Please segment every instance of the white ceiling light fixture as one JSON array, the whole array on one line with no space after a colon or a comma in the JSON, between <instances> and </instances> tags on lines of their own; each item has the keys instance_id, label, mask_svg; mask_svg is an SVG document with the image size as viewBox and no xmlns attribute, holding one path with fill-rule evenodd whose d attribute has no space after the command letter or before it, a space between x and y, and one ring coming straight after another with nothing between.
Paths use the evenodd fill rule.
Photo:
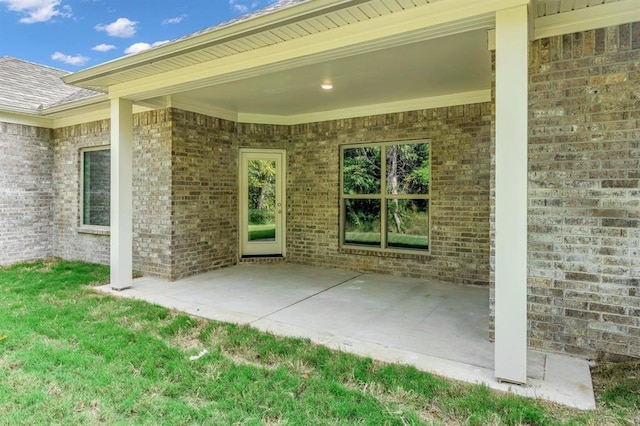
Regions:
<instances>
[{"instance_id":1,"label":"white ceiling light fixture","mask_svg":"<svg viewBox=\"0 0 640 426\"><path fill-rule=\"evenodd\" d=\"M325 82L320 85L320 87L324 90L332 90L334 86L333 85L333 84L329 82Z\"/></svg>"}]
</instances>

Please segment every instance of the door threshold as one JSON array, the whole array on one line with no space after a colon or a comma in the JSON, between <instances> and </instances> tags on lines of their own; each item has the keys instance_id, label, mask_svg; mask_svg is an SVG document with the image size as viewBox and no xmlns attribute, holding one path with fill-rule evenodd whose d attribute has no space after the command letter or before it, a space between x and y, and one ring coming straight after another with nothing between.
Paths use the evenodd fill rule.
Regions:
<instances>
[{"instance_id":1,"label":"door threshold","mask_svg":"<svg viewBox=\"0 0 640 426\"><path fill-rule=\"evenodd\" d=\"M285 262L286 258L282 255L245 255L239 258L239 263L251 264L249 263L261 264L278 263Z\"/></svg>"}]
</instances>

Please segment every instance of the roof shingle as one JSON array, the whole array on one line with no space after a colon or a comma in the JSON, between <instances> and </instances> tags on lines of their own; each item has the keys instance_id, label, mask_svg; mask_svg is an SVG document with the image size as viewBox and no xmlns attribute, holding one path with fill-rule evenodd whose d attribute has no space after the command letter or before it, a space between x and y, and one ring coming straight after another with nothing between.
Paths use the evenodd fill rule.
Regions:
<instances>
[{"instance_id":1,"label":"roof shingle","mask_svg":"<svg viewBox=\"0 0 640 426\"><path fill-rule=\"evenodd\" d=\"M94 96L101 95L100 93L67 85L60 78L70 73L69 72L10 57L1 57L0 62L0 108L5 107L36 112L48 107Z\"/></svg>"}]
</instances>

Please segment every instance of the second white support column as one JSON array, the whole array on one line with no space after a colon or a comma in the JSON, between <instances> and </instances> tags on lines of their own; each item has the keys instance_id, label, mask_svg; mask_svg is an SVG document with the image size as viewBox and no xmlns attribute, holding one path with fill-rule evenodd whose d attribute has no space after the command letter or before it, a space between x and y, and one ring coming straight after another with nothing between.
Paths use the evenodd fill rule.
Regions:
<instances>
[{"instance_id":1,"label":"second white support column","mask_svg":"<svg viewBox=\"0 0 640 426\"><path fill-rule=\"evenodd\" d=\"M528 158L527 153L528 117L528 24L527 5L496 12L496 101L495 186L495 376L502 381L517 383L526 383L527 377L527 177Z\"/></svg>"},{"instance_id":2,"label":"second white support column","mask_svg":"<svg viewBox=\"0 0 640 426\"><path fill-rule=\"evenodd\" d=\"M132 102L126 99L116 98L111 100L111 193L110 236L110 271L111 287L120 290L132 287L132 239L133 217L132 194L133 186L132 181L133 131Z\"/></svg>"}]
</instances>

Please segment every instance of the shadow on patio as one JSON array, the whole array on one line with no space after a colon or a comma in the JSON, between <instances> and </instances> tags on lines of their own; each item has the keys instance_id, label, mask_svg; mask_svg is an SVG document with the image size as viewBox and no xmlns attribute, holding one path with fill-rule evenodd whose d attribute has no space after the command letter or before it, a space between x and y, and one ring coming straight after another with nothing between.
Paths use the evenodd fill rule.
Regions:
<instances>
[{"instance_id":1,"label":"shadow on patio","mask_svg":"<svg viewBox=\"0 0 640 426\"><path fill-rule=\"evenodd\" d=\"M243 264L210 272L173 282L149 277L134 280L133 288L118 292L105 285L100 290L124 297L140 299L209 319L246 324L279 335L305 337L326 346L388 362L402 363L454 379L485 384L492 388L550 400L582 409L595 408L588 363L584 360L533 351L529 353L527 387L496 382L493 372L493 345L488 338L489 320L488 289L455 285L433 281L319 268L287 263L274 264Z\"/></svg>"}]
</instances>

